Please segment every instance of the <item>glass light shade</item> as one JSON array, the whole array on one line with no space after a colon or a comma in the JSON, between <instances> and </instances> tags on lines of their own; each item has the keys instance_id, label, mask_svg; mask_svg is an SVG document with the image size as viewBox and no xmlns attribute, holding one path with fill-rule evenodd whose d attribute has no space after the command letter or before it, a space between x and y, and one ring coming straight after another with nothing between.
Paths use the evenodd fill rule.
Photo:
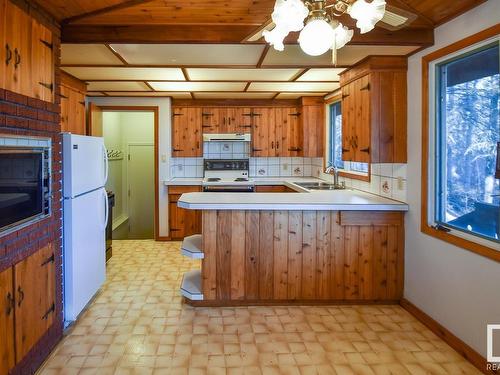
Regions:
<instances>
[{"instance_id":1,"label":"glass light shade","mask_svg":"<svg viewBox=\"0 0 500 375\"><path fill-rule=\"evenodd\" d=\"M369 3L364 0L356 0L349 8L348 13L353 19L357 20L356 26L359 28L361 33L365 33L370 31L374 28L376 23L382 19L385 13L386 4L385 0L374 0Z\"/></svg>"},{"instance_id":2,"label":"glass light shade","mask_svg":"<svg viewBox=\"0 0 500 375\"><path fill-rule=\"evenodd\" d=\"M272 19L276 26L282 30L287 32L296 31L300 31L304 26L304 19L308 16L309 12L308 8L304 4L301 0L277 0L275 4L274 10L272 14Z\"/></svg>"},{"instance_id":3,"label":"glass light shade","mask_svg":"<svg viewBox=\"0 0 500 375\"><path fill-rule=\"evenodd\" d=\"M352 39L354 32L355 31L351 30L339 23L339 24L335 29L335 44L334 48L339 49L343 47Z\"/></svg>"},{"instance_id":4,"label":"glass light shade","mask_svg":"<svg viewBox=\"0 0 500 375\"><path fill-rule=\"evenodd\" d=\"M313 56L318 56L323 54L329 50L332 46L335 35L334 30L328 22L322 19L313 19L308 22L301 32L298 39L301 49L307 54Z\"/></svg>"}]
</instances>

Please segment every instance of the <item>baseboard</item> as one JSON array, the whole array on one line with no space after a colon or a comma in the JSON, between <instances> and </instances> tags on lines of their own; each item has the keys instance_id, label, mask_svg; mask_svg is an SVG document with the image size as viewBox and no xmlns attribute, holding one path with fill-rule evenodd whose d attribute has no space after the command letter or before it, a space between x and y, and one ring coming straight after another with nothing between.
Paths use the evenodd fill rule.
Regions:
<instances>
[{"instance_id":1,"label":"baseboard","mask_svg":"<svg viewBox=\"0 0 500 375\"><path fill-rule=\"evenodd\" d=\"M444 341L483 373L486 374L500 374L500 371L487 370L487 361L484 357L435 320L409 301L403 298L400 302L400 305Z\"/></svg>"}]
</instances>

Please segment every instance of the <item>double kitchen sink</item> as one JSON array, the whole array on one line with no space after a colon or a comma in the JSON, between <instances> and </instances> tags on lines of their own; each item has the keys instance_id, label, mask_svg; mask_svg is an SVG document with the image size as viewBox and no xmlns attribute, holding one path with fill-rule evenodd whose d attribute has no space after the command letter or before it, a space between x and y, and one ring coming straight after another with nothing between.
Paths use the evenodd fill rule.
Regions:
<instances>
[{"instance_id":1,"label":"double kitchen sink","mask_svg":"<svg viewBox=\"0 0 500 375\"><path fill-rule=\"evenodd\" d=\"M324 182L294 182L294 184L308 190L343 190L346 188L344 184L332 184Z\"/></svg>"}]
</instances>

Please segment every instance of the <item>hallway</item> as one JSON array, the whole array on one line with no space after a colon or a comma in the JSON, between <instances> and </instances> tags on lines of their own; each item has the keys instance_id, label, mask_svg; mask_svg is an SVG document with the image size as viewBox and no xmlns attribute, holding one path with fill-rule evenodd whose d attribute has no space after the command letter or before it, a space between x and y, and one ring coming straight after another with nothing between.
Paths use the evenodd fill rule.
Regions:
<instances>
[{"instance_id":1,"label":"hallway","mask_svg":"<svg viewBox=\"0 0 500 375\"><path fill-rule=\"evenodd\" d=\"M197 263L181 256L178 243L146 241L113 241L113 257L108 265L107 281L88 309L59 345L39 373L44 375L59 374L295 374L475 374L480 372L399 306L271 307L211 308L193 308L183 304L178 290L183 272L197 267Z\"/></svg>"}]
</instances>

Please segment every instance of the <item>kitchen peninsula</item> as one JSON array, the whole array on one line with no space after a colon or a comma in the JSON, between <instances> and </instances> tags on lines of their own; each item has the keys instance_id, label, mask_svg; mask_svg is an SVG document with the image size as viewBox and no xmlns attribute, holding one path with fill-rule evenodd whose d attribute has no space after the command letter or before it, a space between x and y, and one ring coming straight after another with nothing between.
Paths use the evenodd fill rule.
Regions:
<instances>
[{"instance_id":1,"label":"kitchen peninsula","mask_svg":"<svg viewBox=\"0 0 500 375\"><path fill-rule=\"evenodd\" d=\"M181 291L192 305L218 306L295 303L368 302L396 302L402 297L404 260L404 213L409 208L406 204L355 190L336 190L334 191L281 193L189 193L181 195L178 206L187 209L202 210L202 233L197 244L202 262L201 270L191 271L185 275ZM301 191L300 187L288 182L290 188Z\"/></svg>"}]
</instances>

